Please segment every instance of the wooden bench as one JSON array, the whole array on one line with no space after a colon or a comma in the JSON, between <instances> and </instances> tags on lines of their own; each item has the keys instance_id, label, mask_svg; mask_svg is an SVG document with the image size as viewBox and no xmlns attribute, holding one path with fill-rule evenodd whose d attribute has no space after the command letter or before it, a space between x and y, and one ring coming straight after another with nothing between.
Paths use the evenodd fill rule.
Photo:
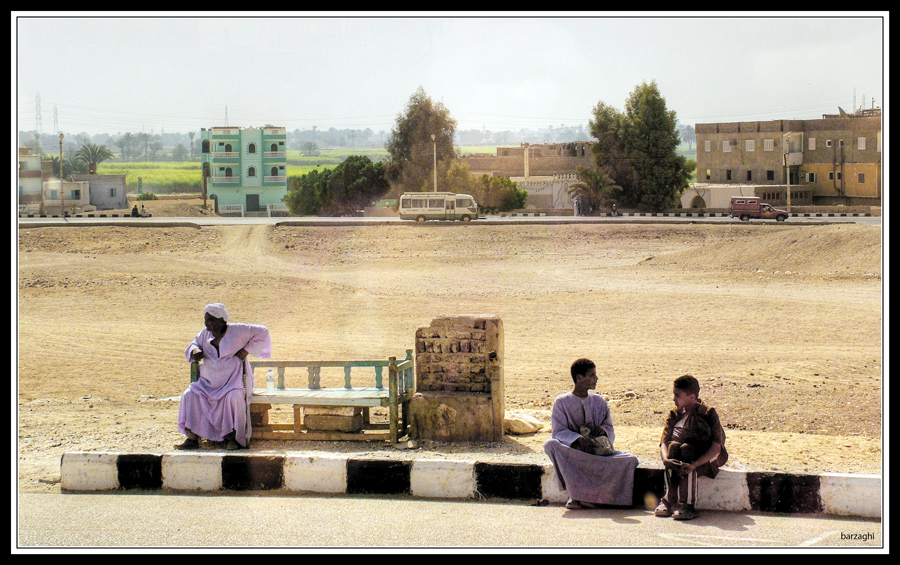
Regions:
<instances>
[{"instance_id":1,"label":"wooden bench","mask_svg":"<svg viewBox=\"0 0 900 565\"><path fill-rule=\"evenodd\" d=\"M249 363L254 370L254 386L251 404L252 437L259 439L288 440L360 440L364 441L383 440L394 443L409 432L409 403L414 393L414 372L411 348L401 362L392 356L387 360L334 361L254 360ZM352 408L361 415L361 428L357 431L320 431L308 429L303 420L303 410L305 408ZM343 368L344 376L343 387L322 388L321 381L321 368ZM293 405L293 421L289 423L269 423L269 412L273 404ZM285 368L307 368L307 386L303 388L287 387L285 381ZM373 386L353 386L352 377L359 377L360 369L372 369ZM388 407L388 422L371 422L370 407ZM277 371L275 391L267 392L264 372L256 370L272 368ZM199 377L199 365L192 363L192 381ZM387 368L387 387L384 383L384 368Z\"/></svg>"}]
</instances>

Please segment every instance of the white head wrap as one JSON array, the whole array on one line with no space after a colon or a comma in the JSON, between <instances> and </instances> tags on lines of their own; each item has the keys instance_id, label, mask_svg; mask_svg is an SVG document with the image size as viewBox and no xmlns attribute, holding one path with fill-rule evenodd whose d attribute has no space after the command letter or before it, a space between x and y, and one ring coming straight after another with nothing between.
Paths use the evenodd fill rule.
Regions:
<instances>
[{"instance_id":1,"label":"white head wrap","mask_svg":"<svg viewBox=\"0 0 900 565\"><path fill-rule=\"evenodd\" d=\"M208 313L213 316L227 321L229 316L224 304L220 303L212 303L207 305L204 309L204 314Z\"/></svg>"}]
</instances>

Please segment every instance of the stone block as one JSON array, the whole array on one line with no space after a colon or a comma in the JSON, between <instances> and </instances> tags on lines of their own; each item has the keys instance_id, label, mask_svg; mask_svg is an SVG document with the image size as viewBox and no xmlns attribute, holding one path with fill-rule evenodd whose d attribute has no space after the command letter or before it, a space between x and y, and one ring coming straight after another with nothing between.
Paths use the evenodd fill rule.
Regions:
<instances>
[{"instance_id":1,"label":"stone block","mask_svg":"<svg viewBox=\"0 0 900 565\"><path fill-rule=\"evenodd\" d=\"M305 412L303 420L304 426L311 431L330 431L350 433L356 433L361 431L363 427L363 417L361 412L351 416L320 414L310 414Z\"/></svg>"},{"instance_id":2,"label":"stone block","mask_svg":"<svg viewBox=\"0 0 900 565\"><path fill-rule=\"evenodd\" d=\"M409 408L413 439L456 442L463 441L493 441L494 433L493 411L490 395L460 392L420 391L411 399Z\"/></svg>"}]
</instances>

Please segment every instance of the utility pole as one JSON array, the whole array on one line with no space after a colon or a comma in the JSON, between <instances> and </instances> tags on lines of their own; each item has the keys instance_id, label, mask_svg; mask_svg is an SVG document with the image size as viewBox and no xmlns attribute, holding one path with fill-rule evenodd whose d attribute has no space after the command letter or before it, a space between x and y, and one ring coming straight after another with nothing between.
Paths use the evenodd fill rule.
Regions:
<instances>
[{"instance_id":1,"label":"utility pole","mask_svg":"<svg viewBox=\"0 0 900 565\"><path fill-rule=\"evenodd\" d=\"M60 147L59 169L60 185L61 207L61 216L65 217L65 198L64 191L63 168L63 145L64 133L59 133Z\"/></svg>"},{"instance_id":2,"label":"utility pole","mask_svg":"<svg viewBox=\"0 0 900 565\"><path fill-rule=\"evenodd\" d=\"M791 198L790 175L790 166L788 156L790 151L791 137L791 133L790 130L787 134L786 141L784 144L784 163L786 170L786 205L787 211L790 215L791 209Z\"/></svg>"},{"instance_id":3,"label":"utility pole","mask_svg":"<svg viewBox=\"0 0 900 565\"><path fill-rule=\"evenodd\" d=\"M434 172L434 192L437 192L437 185L436 162L436 136L432 133L431 137L433 141L434 151L434 162L433 166Z\"/></svg>"}]
</instances>

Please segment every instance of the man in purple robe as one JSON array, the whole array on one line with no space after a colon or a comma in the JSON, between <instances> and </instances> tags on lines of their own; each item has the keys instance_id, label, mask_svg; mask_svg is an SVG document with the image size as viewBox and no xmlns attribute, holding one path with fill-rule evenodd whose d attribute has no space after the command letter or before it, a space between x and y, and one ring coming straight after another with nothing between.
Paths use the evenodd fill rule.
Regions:
<instances>
[{"instance_id":1,"label":"man in purple robe","mask_svg":"<svg viewBox=\"0 0 900 565\"><path fill-rule=\"evenodd\" d=\"M204 308L204 327L186 348L185 353L188 362L201 361L199 379L191 384L182 396L179 408L178 421L179 431L188 436L184 443L174 446L178 449L198 449L201 436L210 441L226 441L226 449L233 450L248 447L252 429L250 422L250 404L253 388L253 374L248 357L270 358L271 352L271 342L267 326L239 323L228 323L228 313L223 304L214 302Z\"/></svg>"},{"instance_id":2,"label":"man in purple robe","mask_svg":"<svg viewBox=\"0 0 900 565\"><path fill-rule=\"evenodd\" d=\"M609 407L604 398L591 390L595 389L598 381L595 363L582 357L573 363L570 370L574 383L574 390L557 396L552 407L551 439L545 442L544 449L554 466L560 488L568 493L567 509L596 508L598 504L624 506L632 506L634 471L638 463L637 457L627 452L614 450L612 455L604 456L593 454L592 439L604 434L612 445L616 439Z\"/></svg>"}]
</instances>

